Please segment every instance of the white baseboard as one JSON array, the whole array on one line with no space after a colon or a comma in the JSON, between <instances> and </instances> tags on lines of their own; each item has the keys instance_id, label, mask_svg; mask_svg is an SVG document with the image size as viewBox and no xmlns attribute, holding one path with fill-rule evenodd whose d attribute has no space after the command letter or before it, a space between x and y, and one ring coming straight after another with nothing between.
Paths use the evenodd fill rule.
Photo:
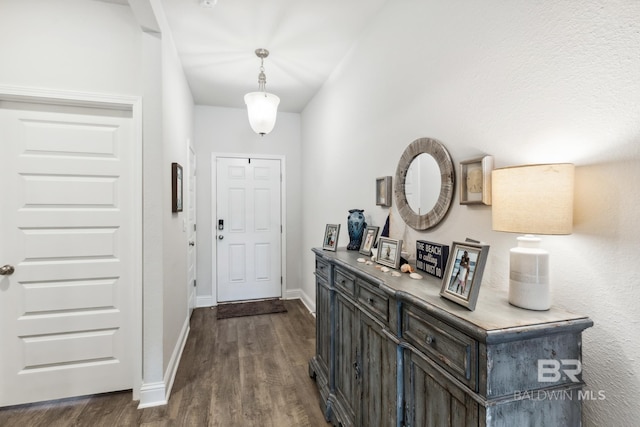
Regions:
<instances>
[{"instance_id":1,"label":"white baseboard","mask_svg":"<svg viewBox=\"0 0 640 427\"><path fill-rule=\"evenodd\" d=\"M153 383L143 383L140 390L140 399L138 409L140 409L164 405L168 404L167 403L167 394L165 384L164 382L157 382Z\"/></svg>"},{"instance_id":2,"label":"white baseboard","mask_svg":"<svg viewBox=\"0 0 640 427\"><path fill-rule=\"evenodd\" d=\"M196 304L197 308L210 307L215 306L217 305L215 300L214 300L213 296L209 295L209 296L205 295L203 296L197 296L196 299Z\"/></svg>"},{"instance_id":3,"label":"white baseboard","mask_svg":"<svg viewBox=\"0 0 640 427\"><path fill-rule=\"evenodd\" d=\"M315 316L315 302L301 289L290 290L286 291L285 295L285 299L300 299L309 311L311 313Z\"/></svg>"},{"instance_id":4,"label":"white baseboard","mask_svg":"<svg viewBox=\"0 0 640 427\"><path fill-rule=\"evenodd\" d=\"M165 383L169 385L167 387L166 400L168 401L183 352L185 347L190 330L190 320L187 316L183 325L180 336L173 352L165 373L164 378Z\"/></svg>"},{"instance_id":5,"label":"white baseboard","mask_svg":"<svg viewBox=\"0 0 640 427\"><path fill-rule=\"evenodd\" d=\"M284 295L283 298L283 299L288 300L296 299L300 299L301 290L299 289L295 289L291 290L287 290Z\"/></svg>"},{"instance_id":6,"label":"white baseboard","mask_svg":"<svg viewBox=\"0 0 640 427\"><path fill-rule=\"evenodd\" d=\"M184 324L168 365L164 375L164 379L162 382L148 383L143 383L140 392L140 399L138 409L164 405L168 403L169 398L185 345L190 331L189 318L186 318Z\"/></svg>"}]
</instances>

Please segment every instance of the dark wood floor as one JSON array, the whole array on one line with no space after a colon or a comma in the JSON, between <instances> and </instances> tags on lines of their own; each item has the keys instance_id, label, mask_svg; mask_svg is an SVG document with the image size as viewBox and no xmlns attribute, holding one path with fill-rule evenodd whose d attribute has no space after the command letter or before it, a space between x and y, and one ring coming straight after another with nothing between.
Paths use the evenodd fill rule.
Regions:
<instances>
[{"instance_id":1,"label":"dark wood floor","mask_svg":"<svg viewBox=\"0 0 640 427\"><path fill-rule=\"evenodd\" d=\"M138 410L130 392L106 394L0 409L0 426L7 427L102 426L109 427L132 426L262 426L294 427L307 426L327 426L320 409L318 393L313 380L309 378L307 364L315 349L315 321L299 300L286 301L287 313L216 320L216 309L202 308L194 311L191 321L191 331L179 367L168 405L159 407Z\"/></svg>"}]
</instances>

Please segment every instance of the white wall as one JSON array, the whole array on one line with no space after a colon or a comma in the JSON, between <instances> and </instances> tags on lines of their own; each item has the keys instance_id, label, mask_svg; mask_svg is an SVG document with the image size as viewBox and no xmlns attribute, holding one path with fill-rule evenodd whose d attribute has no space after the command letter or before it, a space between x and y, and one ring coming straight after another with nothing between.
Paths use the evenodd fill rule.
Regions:
<instances>
[{"instance_id":1,"label":"white wall","mask_svg":"<svg viewBox=\"0 0 640 427\"><path fill-rule=\"evenodd\" d=\"M404 226L394 206L389 210L375 206L375 177L393 174L403 149L417 137L433 137L444 143L456 163L485 154L495 155L496 166L563 161L576 163L575 227L572 236L544 236L543 245L552 252L551 268L555 305L591 316L596 325L584 332L584 378L590 390L605 392L606 400L584 402L584 425L637 425L640 409L636 399L640 392L640 322L637 305L640 300L640 267L635 259L640 238L640 226L637 218L640 207L640 55L640 3L634 0L600 1L457 0L437 1L410 0L388 2L340 67L302 114L303 166L303 290L313 296L313 258L310 248L321 244L320 237L326 223L345 223L348 209L363 208L370 224L382 226L389 211L392 217L391 236L406 240L415 254L415 239L425 239L447 244L470 236L492 244L481 291L486 293L507 291L508 249L515 245L515 235L491 231L491 207L459 205L458 189L450 213L439 227L421 233ZM342 232L339 246L348 244L348 233Z\"/></svg>"},{"instance_id":2,"label":"white wall","mask_svg":"<svg viewBox=\"0 0 640 427\"><path fill-rule=\"evenodd\" d=\"M172 214L171 207L172 198L171 194L172 182L171 163L176 162L183 166L184 178L183 190L185 197L187 193L188 149L189 143L193 138L194 102L183 71L159 0L151 0L162 32L162 92L163 118L162 122L164 157L162 165L158 165L162 171L161 189L164 196L161 210L163 221L163 332L163 357L166 381L170 380L166 377L174 374L176 360L181 350L180 344L185 339L188 328L188 293L187 260L188 237L186 224L188 212L186 208L181 212Z\"/></svg>"},{"instance_id":3,"label":"white wall","mask_svg":"<svg viewBox=\"0 0 640 427\"><path fill-rule=\"evenodd\" d=\"M294 297L301 296L307 303L311 302L315 294L299 295L301 281L301 173L300 114L279 112L274 130L269 134L261 137L253 132L249 125L246 110L219 107L195 106L195 141L198 159L197 178L197 238L198 242L197 269L198 306L214 305L217 301L213 292L212 269L215 265L212 252L212 238L215 238L211 225L212 213L211 159L212 153L221 154L275 155L285 156L286 194L286 283L287 287L285 297Z\"/></svg>"},{"instance_id":4,"label":"white wall","mask_svg":"<svg viewBox=\"0 0 640 427\"><path fill-rule=\"evenodd\" d=\"M43 0L20 1L16 0L1 0L0 5L0 51L1 55L0 82L13 85L115 94L140 94L139 81L141 38L140 30L129 8L125 6L82 0L62 0L54 2Z\"/></svg>"}]
</instances>

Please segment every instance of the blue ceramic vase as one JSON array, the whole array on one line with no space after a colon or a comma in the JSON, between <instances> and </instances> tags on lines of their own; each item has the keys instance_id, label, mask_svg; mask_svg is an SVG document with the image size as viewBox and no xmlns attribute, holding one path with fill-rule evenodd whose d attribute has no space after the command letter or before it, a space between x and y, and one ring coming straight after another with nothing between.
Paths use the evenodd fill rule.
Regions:
<instances>
[{"instance_id":1,"label":"blue ceramic vase","mask_svg":"<svg viewBox=\"0 0 640 427\"><path fill-rule=\"evenodd\" d=\"M348 250L359 250L363 236L363 233L367 225L365 221L364 210L360 209L349 209L348 224L348 230L350 241L347 247Z\"/></svg>"}]
</instances>

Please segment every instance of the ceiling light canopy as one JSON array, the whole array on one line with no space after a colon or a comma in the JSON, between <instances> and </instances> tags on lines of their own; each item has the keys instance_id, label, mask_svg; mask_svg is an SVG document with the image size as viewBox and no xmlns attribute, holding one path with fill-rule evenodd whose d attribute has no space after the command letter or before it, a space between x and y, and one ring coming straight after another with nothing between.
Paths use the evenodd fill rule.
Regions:
<instances>
[{"instance_id":1,"label":"ceiling light canopy","mask_svg":"<svg viewBox=\"0 0 640 427\"><path fill-rule=\"evenodd\" d=\"M255 54L261 59L260 72L258 77L259 91L246 94L244 98L247 108L249 121L253 131L263 136L273 130L276 120L277 110L280 100L278 96L266 92L265 88L266 82L266 76L264 72L264 60L269 54L268 50L260 48L255 51Z\"/></svg>"}]
</instances>

